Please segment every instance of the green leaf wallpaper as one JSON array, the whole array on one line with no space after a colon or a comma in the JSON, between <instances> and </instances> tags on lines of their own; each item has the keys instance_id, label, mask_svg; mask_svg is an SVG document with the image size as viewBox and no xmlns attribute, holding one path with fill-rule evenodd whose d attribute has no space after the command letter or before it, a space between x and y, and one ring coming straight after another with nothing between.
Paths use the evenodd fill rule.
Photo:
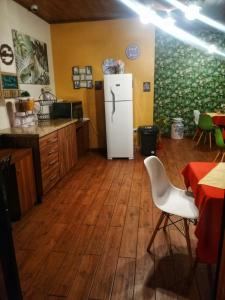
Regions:
<instances>
[{"instance_id":1,"label":"green leaf wallpaper","mask_svg":"<svg viewBox=\"0 0 225 300\"><path fill-rule=\"evenodd\" d=\"M172 37L167 34L157 30L156 35L155 64L155 89L154 112L154 119L158 119L166 116L170 118L177 117L182 117L184 120L184 128L186 136L192 135L195 129L193 118L193 110L197 109L202 112L214 110L220 108L222 103L225 103L225 58L210 54L204 52L181 42ZM225 34L221 33L203 30L192 34L206 41L214 44L220 49L225 51ZM163 129L162 133L166 135L170 135L170 123Z\"/></svg>"}]
</instances>

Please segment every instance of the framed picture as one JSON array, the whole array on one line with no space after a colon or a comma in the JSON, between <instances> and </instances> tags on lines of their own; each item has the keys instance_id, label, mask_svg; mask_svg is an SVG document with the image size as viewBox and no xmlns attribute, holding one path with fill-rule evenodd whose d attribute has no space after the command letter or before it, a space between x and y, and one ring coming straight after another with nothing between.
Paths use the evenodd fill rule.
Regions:
<instances>
[{"instance_id":1,"label":"framed picture","mask_svg":"<svg viewBox=\"0 0 225 300\"><path fill-rule=\"evenodd\" d=\"M15 90L19 89L18 83L18 79L16 74L12 73L1 73L2 87L3 90Z\"/></svg>"},{"instance_id":2,"label":"framed picture","mask_svg":"<svg viewBox=\"0 0 225 300\"><path fill-rule=\"evenodd\" d=\"M92 80L88 80L87 83L87 88L92 89L93 88L93 84Z\"/></svg>"},{"instance_id":3,"label":"framed picture","mask_svg":"<svg viewBox=\"0 0 225 300\"><path fill-rule=\"evenodd\" d=\"M85 69L86 69L86 73L87 75L91 75L92 73L92 66L86 66Z\"/></svg>"},{"instance_id":4,"label":"framed picture","mask_svg":"<svg viewBox=\"0 0 225 300\"><path fill-rule=\"evenodd\" d=\"M73 75L72 79L73 77L73 81L74 81L80 80L80 75Z\"/></svg>"},{"instance_id":5,"label":"framed picture","mask_svg":"<svg viewBox=\"0 0 225 300\"><path fill-rule=\"evenodd\" d=\"M81 81L86 80L86 75L85 74L81 74L80 77L80 79Z\"/></svg>"},{"instance_id":6,"label":"framed picture","mask_svg":"<svg viewBox=\"0 0 225 300\"><path fill-rule=\"evenodd\" d=\"M77 66L76 66L72 67L73 76L74 75L79 75L79 67Z\"/></svg>"},{"instance_id":7,"label":"framed picture","mask_svg":"<svg viewBox=\"0 0 225 300\"><path fill-rule=\"evenodd\" d=\"M78 80L73 82L74 88L75 89L79 89L80 87L80 81Z\"/></svg>"},{"instance_id":8,"label":"framed picture","mask_svg":"<svg viewBox=\"0 0 225 300\"><path fill-rule=\"evenodd\" d=\"M151 88L151 86L150 82L143 82L143 92L150 92Z\"/></svg>"},{"instance_id":9,"label":"framed picture","mask_svg":"<svg viewBox=\"0 0 225 300\"><path fill-rule=\"evenodd\" d=\"M92 70L92 66L78 67L80 66L73 66L72 69L72 75L73 85L74 89L85 88L89 88L89 89L93 88L93 83Z\"/></svg>"},{"instance_id":10,"label":"framed picture","mask_svg":"<svg viewBox=\"0 0 225 300\"><path fill-rule=\"evenodd\" d=\"M92 80L92 75L86 75L86 80Z\"/></svg>"},{"instance_id":11,"label":"framed picture","mask_svg":"<svg viewBox=\"0 0 225 300\"><path fill-rule=\"evenodd\" d=\"M80 81L80 87L82 88L86 88L87 87L87 83L84 79L83 81Z\"/></svg>"},{"instance_id":12,"label":"framed picture","mask_svg":"<svg viewBox=\"0 0 225 300\"><path fill-rule=\"evenodd\" d=\"M82 74L86 74L86 69L84 68L79 68L79 74L81 75Z\"/></svg>"}]
</instances>

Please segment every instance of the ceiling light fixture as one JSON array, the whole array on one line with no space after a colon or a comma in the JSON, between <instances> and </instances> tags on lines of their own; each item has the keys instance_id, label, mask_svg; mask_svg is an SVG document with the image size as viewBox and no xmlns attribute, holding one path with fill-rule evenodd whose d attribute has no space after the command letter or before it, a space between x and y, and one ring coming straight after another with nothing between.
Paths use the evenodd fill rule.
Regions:
<instances>
[{"instance_id":1,"label":"ceiling light fixture","mask_svg":"<svg viewBox=\"0 0 225 300\"><path fill-rule=\"evenodd\" d=\"M131 9L137 14L139 15L140 19L144 24L150 23L154 25L164 31L180 40L199 48L203 50L209 51L211 45L200 39L174 25L175 21L171 18L170 17L168 22L168 18L164 18L160 17L157 13L148 7L147 9L145 5L144 5L135 0L118 0L127 6ZM215 49L214 53L215 53L224 57L225 57L225 53L222 52L217 49Z\"/></svg>"},{"instance_id":2,"label":"ceiling light fixture","mask_svg":"<svg viewBox=\"0 0 225 300\"><path fill-rule=\"evenodd\" d=\"M208 52L210 53L214 53L218 50L217 49L215 45L210 45L208 49Z\"/></svg>"},{"instance_id":3,"label":"ceiling light fixture","mask_svg":"<svg viewBox=\"0 0 225 300\"><path fill-rule=\"evenodd\" d=\"M196 19L198 19L200 10L201 10L201 7L195 5L191 5L188 7L187 8L185 12L185 16L188 20L192 21Z\"/></svg>"},{"instance_id":4,"label":"ceiling light fixture","mask_svg":"<svg viewBox=\"0 0 225 300\"><path fill-rule=\"evenodd\" d=\"M200 8L198 11L198 6L193 5L187 6L177 0L166 0L168 3L174 6L184 12L186 17L188 18L189 16L189 20L195 20L196 19L218 30L225 32L225 26L222 24L200 13ZM191 16L191 19L190 18ZM195 18L192 18L193 17Z\"/></svg>"}]
</instances>

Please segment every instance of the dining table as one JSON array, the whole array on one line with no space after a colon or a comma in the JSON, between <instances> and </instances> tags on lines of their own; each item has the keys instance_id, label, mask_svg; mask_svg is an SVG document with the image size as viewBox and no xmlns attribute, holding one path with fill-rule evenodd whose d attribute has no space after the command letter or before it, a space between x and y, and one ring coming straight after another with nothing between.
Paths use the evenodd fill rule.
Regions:
<instances>
[{"instance_id":1,"label":"dining table","mask_svg":"<svg viewBox=\"0 0 225 300\"><path fill-rule=\"evenodd\" d=\"M182 172L184 179L185 184L187 189L190 187L194 195L195 203L199 210L199 217L196 226L195 230L195 234L197 238L197 244L196 253L197 259L201 262L209 264L215 264L217 260L219 244L222 218L222 214L224 202L224 189L199 183L200 180L204 178L207 174L217 166L217 163L211 162L189 162L185 167Z\"/></svg>"},{"instance_id":2,"label":"dining table","mask_svg":"<svg viewBox=\"0 0 225 300\"><path fill-rule=\"evenodd\" d=\"M222 126L225 127L225 113L215 112L209 112L205 114L209 115L212 119L213 123L218 126Z\"/></svg>"}]
</instances>

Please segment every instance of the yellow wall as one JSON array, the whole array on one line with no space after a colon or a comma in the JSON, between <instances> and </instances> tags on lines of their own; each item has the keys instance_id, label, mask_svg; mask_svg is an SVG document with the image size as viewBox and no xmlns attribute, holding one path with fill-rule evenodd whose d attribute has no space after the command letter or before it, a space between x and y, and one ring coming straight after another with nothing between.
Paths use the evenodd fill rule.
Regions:
<instances>
[{"instance_id":1,"label":"yellow wall","mask_svg":"<svg viewBox=\"0 0 225 300\"><path fill-rule=\"evenodd\" d=\"M96 91L93 89L84 89L74 90L71 78L72 66L84 66L91 65L93 69L93 80L103 80L102 63L106 58L122 59L125 63L125 73L132 73L134 80L134 127L152 123L153 117L154 77L154 51L155 47L154 34L154 28L150 26L142 25L139 20L135 19L126 19L105 21L59 24L51 25L52 42L56 92L58 98L83 101L85 115L91 119L90 134L90 142L92 148L104 147L105 137L103 91ZM128 60L125 54L125 48L131 43L135 43L139 45L140 49L140 57L135 60ZM143 92L143 81L151 81L151 93Z\"/></svg>"}]
</instances>

